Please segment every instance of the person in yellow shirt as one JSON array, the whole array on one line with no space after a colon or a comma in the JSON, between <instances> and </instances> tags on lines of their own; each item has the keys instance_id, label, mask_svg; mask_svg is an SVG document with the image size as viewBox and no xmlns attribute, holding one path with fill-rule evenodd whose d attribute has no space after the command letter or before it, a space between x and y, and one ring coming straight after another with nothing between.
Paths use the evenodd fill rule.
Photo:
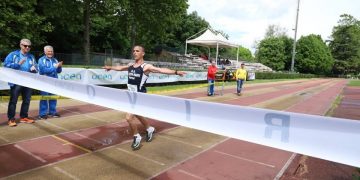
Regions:
<instances>
[{"instance_id":1,"label":"person in yellow shirt","mask_svg":"<svg viewBox=\"0 0 360 180\"><path fill-rule=\"evenodd\" d=\"M247 72L245 68L245 64L243 63L241 63L241 67L237 69L235 75L237 83L237 95L240 96L241 94L241 92L244 81L246 81L247 76Z\"/></svg>"}]
</instances>

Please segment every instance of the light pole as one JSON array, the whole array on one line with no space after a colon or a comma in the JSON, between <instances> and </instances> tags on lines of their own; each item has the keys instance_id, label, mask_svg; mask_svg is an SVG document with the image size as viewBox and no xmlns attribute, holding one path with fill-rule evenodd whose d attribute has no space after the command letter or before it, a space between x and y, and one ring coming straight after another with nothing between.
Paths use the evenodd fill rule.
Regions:
<instances>
[{"instance_id":1,"label":"light pole","mask_svg":"<svg viewBox=\"0 0 360 180\"><path fill-rule=\"evenodd\" d=\"M299 8L300 0L298 0L297 7L296 21L295 28L294 38L293 47L292 53L291 68L291 72L294 72L294 65L296 50L296 46L297 30L298 22Z\"/></svg>"}]
</instances>

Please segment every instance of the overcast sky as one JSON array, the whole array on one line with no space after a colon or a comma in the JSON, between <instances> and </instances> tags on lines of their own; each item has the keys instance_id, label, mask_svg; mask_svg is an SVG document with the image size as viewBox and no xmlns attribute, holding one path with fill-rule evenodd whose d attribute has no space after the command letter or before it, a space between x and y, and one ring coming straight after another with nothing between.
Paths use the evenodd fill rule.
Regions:
<instances>
[{"instance_id":1,"label":"overcast sky","mask_svg":"<svg viewBox=\"0 0 360 180\"><path fill-rule=\"evenodd\" d=\"M230 36L229 40L250 49L254 53L254 41L262 39L268 26L272 24L278 25L286 29L289 36L293 38L294 36L295 21L296 17L297 0L188 0L189 6L188 12L197 11L199 16L204 17L214 29L223 31ZM350 14L360 21L360 0L300 0L297 40L303 35L318 34L322 36L323 40L329 39L333 27L336 26L341 14Z\"/></svg>"}]
</instances>

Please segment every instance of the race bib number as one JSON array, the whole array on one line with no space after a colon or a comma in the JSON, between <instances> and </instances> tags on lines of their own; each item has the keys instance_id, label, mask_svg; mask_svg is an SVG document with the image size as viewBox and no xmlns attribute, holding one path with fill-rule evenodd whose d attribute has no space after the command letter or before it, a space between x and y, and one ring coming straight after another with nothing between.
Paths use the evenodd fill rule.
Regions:
<instances>
[{"instance_id":1,"label":"race bib number","mask_svg":"<svg viewBox=\"0 0 360 180\"><path fill-rule=\"evenodd\" d=\"M138 92L137 85L127 84L128 90L132 92Z\"/></svg>"}]
</instances>

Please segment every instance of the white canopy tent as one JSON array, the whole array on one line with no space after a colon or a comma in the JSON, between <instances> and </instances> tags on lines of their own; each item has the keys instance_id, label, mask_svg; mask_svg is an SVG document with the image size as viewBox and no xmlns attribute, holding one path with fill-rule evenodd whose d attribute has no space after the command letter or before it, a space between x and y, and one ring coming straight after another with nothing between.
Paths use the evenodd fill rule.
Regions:
<instances>
[{"instance_id":1,"label":"white canopy tent","mask_svg":"<svg viewBox=\"0 0 360 180\"><path fill-rule=\"evenodd\" d=\"M208 56L210 59L210 48L216 48L216 60L215 58L216 63L217 63L219 48L237 48L237 61L238 63L239 49L239 45L229 42L226 38L221 35L220 33L216 34L209 29L208 28L199 32L199 33L205 30L207 30L205 32L198 37L193 39L188 40L187 38L186 42L185 51L185 56L187 53L187 44L191 44L204 47L207 47L209 51L209 56Z\"/></svg>"}]
</instances>

